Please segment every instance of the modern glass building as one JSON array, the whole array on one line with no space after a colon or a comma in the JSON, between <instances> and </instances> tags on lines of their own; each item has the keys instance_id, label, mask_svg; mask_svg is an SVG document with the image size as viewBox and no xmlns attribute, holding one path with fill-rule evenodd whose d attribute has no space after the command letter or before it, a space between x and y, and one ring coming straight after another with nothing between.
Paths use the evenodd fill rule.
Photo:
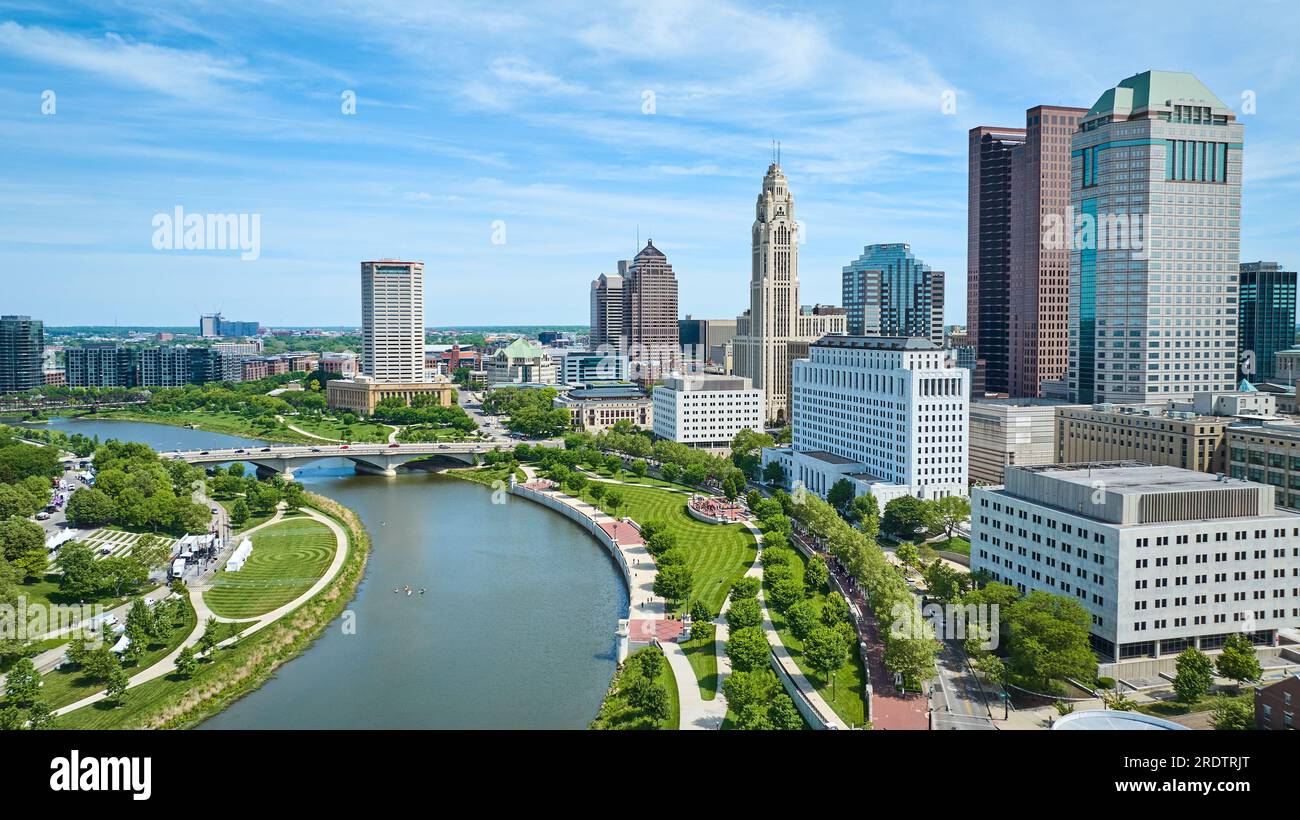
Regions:
<instances>
[{"instance_id":1,"label":"modern glass building","mask_svg":"<svg viewBox=\"0 0 1300 820\"><path fill-rule=\"evenodd\" d=\"M1068 393L1074 402L1154 403L1200 391L1232 390L1236 383L1242 130L1231 109L1190 73L1148 71L1128 78L1103 94L1081 120L1071 142L1071 217L1056 237L1045 233L1044 241L1065 242L1070 246Z\"/></svg>"},{"instance_id":2,"label":"modern glass building","mask_svg":"<svg viewBox=\"0 0 1300 820\"><path fill-rule=\"evenodd\" d=\"M907 243L867 245L860 257L842 269L842 301L847 314L848 335L914 337L927 338L941 346L944 342L943 314L944 300L944 272L933 270L913 255Z\"/></svg>"},{"instance_id":3,"label":"modern glass building","mask_svg":"<svg viewBox=\"0 0 1300 820\"><path fill-rule=\"evenodd\" d=\"M1010 324L1012 243L1012 179L1015 151L1025 145L1025 129L980 126L969 130L968 171L967 330L980 358L986 361L986 389L996 394L1009 391Z\"/></svg>"},{"instance_id":4,"label":"modern glass building","mask_svg":"<svg viewBox=\"0 0 1300 820\"><path fill-rule=\"evenodd\" d=\"M1275 378L1276 352L1290 349L1295 344L1296 328L1296 297L1297 275L1296 271L1285 271L1278 263L1261 261L1240 264L1238 315L1239 313L1239 360L1242 377L1252 382L1268 381Z\"/></svg>"},{"instance_id":5,"label":"modern glass building","mask_svg":"<svg viewBox=\"0 0 1300 820\"><path fill-rule=\"evenodd\" d=\"M24 315L0 315L0 393L19 392L40 388L43 383L43 357L44 349L43 322Z\"/></svg>"}]
</instances>

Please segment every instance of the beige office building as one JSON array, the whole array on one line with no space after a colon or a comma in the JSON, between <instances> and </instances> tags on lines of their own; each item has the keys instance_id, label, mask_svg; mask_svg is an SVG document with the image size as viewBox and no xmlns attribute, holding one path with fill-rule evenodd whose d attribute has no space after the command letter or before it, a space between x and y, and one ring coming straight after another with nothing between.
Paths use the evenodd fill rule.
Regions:
<instances>
[{"instance_id":1,"label":"beige office building","mask_svg":"<svg viewBox=\"0 0 1300 820\"><path fill-rule=\"evenodd\" d=\"M1036 466L1054 464L1057 458L1057 412L1061 409L1086 409L1086 407L1048 399L987 399L972 401L969 406L968 469L971 482L977 484L998 485L1004 482L1006 468L1013 466Z\"/></svg>"},{"instance_id":2,"label":"beige office building","mask_svg":"<svg viewBox=\"0 0 1300 820\"><path fill-rule=\"evenodd\" d=\"M379 403L390 398L401 398L409 405L418 397L429 397L439 405L448 406L454 405L455 385L449 381L378 382L362 376L352 380L336 379L328 381L326 387L328 409L338 412L345 411L368 416L372 414Z\"/></svg>"},{"instance_id":3,"label":"beige office building","mask_svg":"<svg viewBox=\"0 0 1300 820\"><path fill-rule=\"evenodd\" d=\"M363 349L362 372L376 381L410 383L422 382L424 378L424 262L406 262L394 260L361 262L362 292L362 327Z\"/></svg>"},{"instance_id":4,"label":"beige office building","mask_svg":"<svg viewBox=\"0 0 1300 820\"><path fill-rule=\"evenodd\" d=\"M1092 462L1140 461L1152 464L1208 472L1223 472L1226 467L1225 428L1235 420L1230 417L1206 415L1184 410L1169 410L1159 406L1100 404L1090 407L1062 407L1057 412L1057 464L1072 464Z\"/></svg>"}]
</instances>

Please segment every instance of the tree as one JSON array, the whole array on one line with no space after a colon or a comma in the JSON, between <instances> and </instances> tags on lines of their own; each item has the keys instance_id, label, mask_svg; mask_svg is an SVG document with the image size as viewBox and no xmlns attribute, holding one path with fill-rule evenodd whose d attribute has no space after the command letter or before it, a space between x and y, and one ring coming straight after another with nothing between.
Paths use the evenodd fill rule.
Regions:
<instances>
[{"instance_id":1,"label":"tree","mask_svg":"<svg viewBox=\"0 0 1300 820\"><path fill-rule=\"evenodd\" d=\"M904 541L899 543L895 550L895 556L904 566L915 566L919 560L919 550L917 546L910 541Z\"/></svg>"},{"instance_id":2,"label":"tree","mask_svg":"<svg viewBox=\"0 0 1300 820\"><path fill-rule=\"evenodd\" d=\"M786 482L786 475L785 470L781 463L777 461L770 461L762 470L762 479L770 485L784 485Z\"/></svg>"},{"instance_id":3,"label":"tree","mask_svg":"<svg viewBox=\"0 0 1300 820\"><path fill-rule=\"evenodd\" d=\"M606 491L606 485L599 482L592 482L589 489L589 493L595 501L600 502Z\"/></svg>"},{"instance_id":4,"label":"tree","mask_svg":"<svg viewBox=\"0 0 1300 820\"><path fill-rule=\"evenodd\" d=\"M840 623L850 623L851 615L848 603L838 591L832 591L827 597L822 609L822 622L829 626L834 626Z\"/></svg>"},{"instance_id":5,"label":"tree","mask_svg":"<svg viewBox=\"0 0 1300 820\"><path fill-rule=\"evenodd\" d=\"M691 603L690 612L691 618L695 625L701 626L712 621L714 614L706 603L701 599L696 599Z\"/></svg>"},{"instance_id":6,"label":"tree","mask_svg":"<svg viewBox=\"0 0 1300 820\"><path fill-rule=\"evenodd\" d=\"M969 498L955 495L951 495L938 498L933 501L934 515L944 528L949 539L953 538L953 532L955 527L970 518L971 510Z\"/></svg>"},{"instance_id":7,"label":"tree","mask_svg":"<svg viewBox=\"0 0 1300 820\"><path fill-rule=\"evenodd\" d=\"M11 562L15 562L26 553L33 550L44 550L45 536L43 528L38 524L17 516L12 516L0 522L0 556Z\"/></svg>"},{"instance_id":8,"label":"tree","mask_svg":"<svg viewBox=\"0 0 1300 820\"><path fill-rule=\"evenodd\" d=\"M664 657L661 651L656 649L650 648L638 654L642 676L651 680L657 680L662 671L664 662Z\"/></svg>"},{"instance_id":9,"label":"tree","mask_svg":"<svg viewBox=\"0 0 1300 820\"><path fill-rule=\"evenodd\" d=\"M119 665L115 665L109 673L106 682L106 690L107 700L120 706L129 684L129 677L124 669Z\"/></svg>"},{"instance_id":10,"label":"tree","mask_svg":"<svg viewBox=\"0 0 1300 820\"><path fill-rule=\"evenodd\" d=\"M1013 675L1040 691L1049 689L1054 681L1069 678L1092 680L1096 676L1097 662L1089 643L1090 616L1087 610L1072 598L1034 591L1002 611L1008 625L1010 658L1008 666Z\"/></svg>"},{"instance_id":11,"label":"tree","mask_svg":"<svg viewBox=\"0 0 1300 820\"><path fill-rule=\"evenodd\" d=\"M740 714L748 707L755 704L767 704L771 699L772 693L779 687L773 672L764 666L752 671L734 671L723 683L723 693L729 707L735 714Z\"/></svg>"},{"instance_id":12,"label":"tree","mask_svg":"<svg viewBox=\"0 0 1300 820\"><path fill-rule=\"evenodd\" d=\"M611 515L618 517L618 510L624 505L624 496L620 490L611 487L604 492L604 504L610 511Z\"/></svg>"},{"instance_id":13,"label":"tree","mask_svg":"<svg viewBox=\"0 0 1300 820\"><path fill-rule=\"evenodd\" d=\"M677 546L678 542L676 534L672 532L664 530L659 530L651 533L645 540L646 549L652 556L657 557Z\"/></svg>"},{"instance_id":14,"label":"tree","mask_svg":"<svg viewBox=\"0 0 1300 820\"><path fill-rule=\"evenodd\" d=\"M1104 707L1110 710L1127 712L1136 710L1136 703L1121 692L1117 691L1103 692L1101 696Z\"/></svg>"},{"instance_id":15,"label":"tree","mask_svg":"<svg viewBox=\"0 0 1300 820\"><path fill-rule=\"evenodd\" d=\"M98 527L112 522L118 513L117 505L108 494L97 488L80 488L73 493L66 506L66 515L69 522L78 527Z\"/></svg>"},{"instance_id":16,"label":"tree","mask_svg":"<svg viewBox=\"0 0 1300 820\"><path fill-rule=\"evenodd\" d=\"M1235 698L1221 696L1215 699L1215 703L1211 711L1211 724L1215 730L1226 731L1255 729L1254 712L1253 706L1248 700L1239 697Z\"/></svg>"},{"instance_id":17,"label":"tree","mask_svg":"<svg viewBox=\"0 0 1300 820\"><path fill-rule=\"evenodd\" d=\"M1173 687L1177 697L1181 702L1190 704L1196 702L1208 692L1213 683L1214 664L1208 655L1192 647L1188 647L1176 657L1176 675L1173 682Z\"/></svg>"},{"instance_id":18,"label":"tree","mask_svg":"<svg viewBox=\"0 0 1300 820\"><path fill-rule=\"evenodd\" d=\"M804 657L811 667L822 674L832 684L832 699L835 699L835 672L848 663L851 644L842 631L831 627L819 626L813 629L804 644Z\"/></svg>"},{"instance_id":19,"label":"tree","mask_svg":"<svg viewBox=\"0 0 1300 820\"><path fill-rule=\"evenodd\" d=\"M237 498L231 504L229 510L229 522L231 526L237 529L243 527L249 519L250 513L247 502L242 498Z\"/></svg>"},{"instance_id":20,"label":"tree","mask_svg":"<svg viewBox=\"0 0 1300 820\"><path fill-rule=\"evenodd\" d=\"M749 627L758 627L762 622L761 606L756 598L748 598L732 602L726 613L729 629L734 630Z\"/></svg>"},{"instance_id":21,"label":"tree","mask_svg":"<svg viewBox=\"0 0 1300 820\"><path fill-rule=\"evenodd\" d=\"M805 724L792 699L786 693L780 693L773 698L768 713L773 729L780 730L801 730Z\"/></svg>"},{"instance_id":22,"label":"tree","mask_svg":"<svg viewBox=\"0 0 1300 820\"><path fill-rule=\"evenodd\" d=\"M210 654L219 642L219 624L215 617L209 617L205 623L205 630L199 641L200 651L204 654Z\"/></svg>"},{"instance_id":23,"label":"tree","mask_svg":"<svg viewBox=\"0 0 1300 820\"><path fill-rule=\"evenodd\" d=\"M749 704L739 712L736 722L736 728L740 730L757 731L766 731L774 729L769 716L769 706L765 704Z\"/></svg>"},{"instance_id":24,"label":"tree","mask_svg":"<svg viewBox=\"0 0 1300 820\"><path fill-rule=\"evenodd\" d=\"M1225 641L1222 650L1215 663L1217 673L1222 677L1236 681L1238 690L1243 682L1259 680L1263 672L1250 639L1241 633L1233 633Z\"/></svg>"},{"instance_id":25,"label":"tree","mask_svg":"<svg viewBox=\"0 0 1300 820\"><path fill-rule=\"evenodd\" d=\"M922 574L926 582L930 597L934 598L944 603L949 603L957 599L963 590L963 586L966 576L940 559L936 559L924 568Z\"/></svg>"},{"instance_id":26,"label":"tree","mask_svg":"<svg viewBox=\"0 0 1300 820\"><path fill-rule=\"evenodd\" d=\"M630 470L636 477L643 477L647 475L649 467L648 462L644 459L637 459L630 465Z\"/></svg>"},{"instance_id":27,"label":"tree","mask_svg":"<svg viewBox=\"0 0 1300 820\"><path fill-rule=\"evenodd\" d=\"M50 562L47 551L42 547L27 550L11 561L11 565L17 571L24 582L33 582L42 579L49 571Z\"/></svg>"},{"instance_id":28,"label":"tree","mask_svg":"<svg viewBox=\"0 0 1300 820\"><path fill-rule=\"evenodd\" d=\"M685 468L682 479L684 483L694 486L703 483L708 475L708 469L703 463L694 463Z\"/></svg>"},{"instance_id":29,"label":"tree","mask_svg":"<svg viewBox=\"0 0 1300 820\"><path fill-rule=\"evenodd\" d=\"M795 603L805 596L805 588L801 578L790 577L781 579L770 585L769 598L771 605L780 612L785 612Z\"/></svg>"},{"instance_id":30,"label":"tree","mask_svg":"<svg viewBox=\"0 0 1300 820\"><path fill-rule=\"evenodd\" d=\"M913 496L900 496L887 503L881 522L881 530L901 538L911 538L923 534L927 535L938 527L933 506Z\"/></svg>"},{"instance_id":31,"label":"tree","mask_svg":"<svg viewBox=\"0 0 1300 820\"><path fill-rule=\"evenodd\" d=\"M806 564L803 578L805 586L810 590L816 592L828 583L829 577L829 571L824 557L820 555L814 555Z\"/></svg>"},{"instance_id":32,"label":"tree","mask_svg":"<svg viewBox=\"0 0 1300 820\"><path fill-rule=\"evenodd\" d=\"M671 564L660 568L655 577L653 588L654 593L674 602L686 600L690 596L692 585L692 578L690 569L683 564Z\"/></svg>"},{"instance_id":33,"label":"tree","mask_svg":"<svg viewBox=\"0 0 1300 820\"><path fill-rule=\"evenodd\" d=\"M185 679L189 679L197 669L198 661L191 646L185 646L181 650L176 659L175 663L177 672Z\"/></svg>"},{"instance_id":34,"label":"tree","mask_svg":"<svg viewBox=\"0 0 1300 820\"><path fill-rule=\"evenodd\" d=\"M821 612L814 601L805 598L793 604L785 613L787 622L794 637L801 641L805 640L814 629L821 625Z\"/></svg>"},{"instance_id":35,"label":"tree","mask_svg":"<svg viewBox=\"0 0 1300 820\"><path fill-rule=\"evenodd\" d=\"M853 484L847 479L839 479L827 493L827 501L842 515L848 515L855 493Z\"/></svg>"},{"instance_id":36,"label":"tree","mask_svg":"<svg viewBox=\"0 0 1300 820\"><path fill-rule=\"evenodd\" d=\"M743 576L732 583L729 594L733 603L739 599L756 597L761 583L757 577Z\"/></svg>"},{"instance_id":37,"label":"tree","mask_svg":"<svg viewBox=\"0 0 1300 820\"><path fill-rule=\"evenodd\" d=\"M668 463L661 466L660 473L664 480L674 483L678 482L681 477L682 472L682 468L678 465L674 463Z\"/></svg>"},{"instance_id":38,"label":"tree","mask_svg":"<svg viewBox=\"0 0 1300 820\"><path fill-rule=\"evenodd\" d=\"M741 672L750 672L767 668L770 649L762 629L758 627L749 627L731 632L725 648L734 670Z\"/></svg>"},{"instance_id":39,"label":"tree","mask_svg":"<svg viewBox=\"0 0 1300 820\"><path fill-rule=\"evenodd\" d=\"M72 598L83 599L97 597L102 583L101 567L90 546L81 542L73 541L65 544L58 551L58 565L62 572L59 581L59 590Z\"/></svg>"},{"instance_id":40,"label":"tree","mask_svg":"<svg viewBox=\"0 0 1300 820\"><path fill-rule=\"evenodd\" d=\"M7 674L5 682L5 695L7 703L26 710L39 699L41 683L40 677L32 661L28 658L20 658L12 667Z\"/></svg>"}]
</instances>

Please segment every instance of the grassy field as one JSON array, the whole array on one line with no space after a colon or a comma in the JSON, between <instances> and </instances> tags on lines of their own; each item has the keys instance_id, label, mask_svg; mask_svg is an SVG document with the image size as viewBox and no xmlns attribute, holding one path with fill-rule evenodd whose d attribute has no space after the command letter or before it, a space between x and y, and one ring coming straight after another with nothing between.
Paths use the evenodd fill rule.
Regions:
<instances>
[{"instance_id":1,"label":"grassy field","mask_svg":"<svg viewBox=\"0 0 1300 820\"><path fill-rule=\"evenodd\" d=\"M249 518L242 527L236 529L232 527L232 537L268 521L275 515L275 511L250 511ZM238 496L226 495L212 496L212 500L224 508L229 515L231 505ZM286 516L296 514L290 511L286 511Z\"/></svg>"},{"instance_id":2,"label":"grassy field","mask_svg":"<svg viewBox=\"0 0 1300 820\"><path fill-rule=\"evenodd\" d=\"M79 667L50 671L42 677L41 698L52 708L60 708L104 689L103 682L91 679L84 675ZM170 634L164 641L150 645L138 661L123 667L131 677L158 662L178 646L196 627L196 614L187 599L185 603L186 617L179 626L174 626ZM105 637L106 641L116 642L117 637Z\"/></svg>"},{"instance_id":3,"label":"grassy field","mask_svg":"<svg viewBox=\"0 0 1300 820\"><path fill-rule=\"evenodd\" d=\"M654 723L629 704L625 694L622 690L625 683L642 674L640 659L643 654L661 650L648 648L631 654L620 669L616 672L604 702L590 728L612 730L650 730L655 729L676 730L680 723L680 703L674 676L667 659L663 660L657 682L667 689L669 696L669 717L663 721Z\"/></svg>"},{"instance_id":4,"label":"grassy field","mask_svg":"<svg viewBox=\"0 0 1300 820\"><path fill-rule=\"evenodd\" d=\"M279 522L253 534L253 553L240 572L218 571L213 587L204 594L206 603L218 616L243 619L262 615L292 600L303 593L324 574L334 556L335 540L333 533L323 523L304 517Z\"/></svg>"},{"instance_id":5,"label":"grassy field","mask_svg":"<svg viewBox=\"0 0 1300 820\"><path fill-rule=\"evenodd\" d=\"M594 473L605 478L611 478L631 484L653 487L658 487L674 489L690 492L699 492L694 487L681 483L669 482L660 478L648 475L644 477L639 477L627 470L622 471L615 477L609 470L602 467Z\"/></svg>"},{"instance_id":6,"label":"grassy field","mask_svg":"<svg viewBox=\"0 0 1300 820\"><path fill-rule=\"evenodd\" d=\"M445 471L450 475L490 487L497 481L508 482L509 470L505 465L497 467L465 468L455 468ZM516 469L515 475L517 482L523 482L528 479L522 467Z\"/></svg>"},{"instance_id":7,"label":"grassy field","mask_svg":"<svg viewBox=\"0 0 1300 820\"><path fill-rule=\"evenodd\" d=\"M286 428L271 418L268 425L261 425L239 414L227 412L216 412L196 410L183 412L167 411L150 412L138 410L106 411L84 417L98 419L136 421L194 428L219 433L278 442L306 443L312 440Z\"/></svg>"},{"instance_id":8,"label":"grassy field","mask_svg":"<svg viewBox=\"0 0 1300 820\"><path fill-rule=\"evenodd\" d=\"M719 685L719 679L717 655L719 648L716 641L716 627L709 625L706 637L694 637L689 641L679 643L694 672L701 695L704 700L712 700L716 697Z\"/></svg>"},{"instance_id":9,"label":"grassy field","mask_svg":"<svg viewBox=\"0 0 1300 820\"><path fill-rule=\"evenodd\" d=\"M1231 699L1245 700L1253 706L1254 702L1253 690L1247 687L1243 693L1235 694L1230 690L1208 694L1194 703L1188 704L1175 700L1141 703L1136 706L1137 711L1154 716L1167 718L1208 711L1214 707L1219 697L1226 696Z\"/></svg>"},{"instance_id":10,"label":"grassy field","mask_svg":"<svg viewBox=\"0 0 1300 820\"><path fill-rule=\"evenodd\" d=\"M947 539L942 539L927 543L925 546L933 550L958 553L969 557L970 553L970 543L967 539L957 536Z\"/></svg>"},{"instance_id":11,"label":"grassy field","mask_svg":"<svg viewBox=\"0 0 1300 820\"><path fill-rule=\"evenodd\" d=\"M639 523L654 521L663 522L677 537L678 546L684 550L693 577L692 599L702 599L714 613L719 612L732 583L752 565L757 553L754 539L742 525L710 525L692 519L686 512L687 495L649 487L619 486L618 491L623 495L624 504L618 511L619 515L631 517ZM596 504L587 487L581 494L585 501ZM602 498L598 506L610 513L609 507Z\"/></svg>"},{"instance_id":12,"label":"grassy field","mask_svg":"<svg viewBox=\"0 0 1300 820\"><path fill-rule=\"evenodd\" d=\"M855 644L853 648L851 661L834 673L835 695L832 699L832 688L829 678L809 668L803 663L803 643L794 636L782 615L769 605L768 610L774 626L792 658L839 717L851 726L860 727L865 724L865 707L862 695L865 687L866 675ZM824 587L809 596L819 607L825 602L828 590ZM801 552L795 550L802 565L806 565L806 559Z\"/></svg>"},{"instance_id":13,"label":"grassy field","mask_svg":"<svg viewBox=\"0 0 1300 820\"><path fill-rule=\"evenodd\" d=\"M342 522L349 533L348 554L343 567L327 587L287 617L232 645L216 650L212 658L204 660L190 680L172 674L129 689L120 706L102 701L56 719L56 728L82 729L188 728L198 724L237 698L259 687L279 666L305 649L347 606L361 580L369 550L369 540L356 515L329 499L312 495L313 504Z\"/></svg>"},{"instance_id":14,"label":"grassy field","mask_svg":"<svg viewBox=\"0 0 1300 820\"><path fill-rule=\"evenodd\" d=\"M20 584L15 587L16 594L25 598L26 605L48 607L53 605L68 606L102 604L107 610L120 605L127 600L127 596L106 596L84 600L73 596L69 596L59 591L59 582L62 575L51 573L38 581Z\"/></svg>"},{"instance_id":15,"label":"grassy field","mask_svg":"<svg viewBox=\"0 0 1300 820\"><path fill-rule=\"evenodd\" d=\"M382 443L387 441L392 429L384 424L369 422L357 422L346 428L339 419L329 417L285 416L285 425L292 425L312 434L332 441L341 442L345 440L344 429L350 430L351 441L361 443Z\"/></svg>"}]
</instances>

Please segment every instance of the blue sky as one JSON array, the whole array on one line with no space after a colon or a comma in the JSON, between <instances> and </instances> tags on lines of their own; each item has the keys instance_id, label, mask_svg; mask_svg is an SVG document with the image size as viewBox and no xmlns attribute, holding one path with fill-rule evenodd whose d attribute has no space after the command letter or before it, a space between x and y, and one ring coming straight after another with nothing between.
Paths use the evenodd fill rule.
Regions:
<instances>
[{"instance_id":1,"label":"blue sky","mask_svg":"<svg viewBox=\"0 0 1300 820\"><path fill-rule=\"evenodd\" d=\"M1020 125L1027 107L1044 102L1088 107L1103 90L1135 72L1153 68L1193 72L1234 108L1253 90L1257 112L1246 116L1242 257L1296 263L1297 203L1300 198L1300 70L1294 38L1300 14L1286 3L1089 3L1087 9L1046 4L832 3L778 5L719 2L476 4L393 2L188 2L146 12L133 3L0 2L0 310L41 316L50 324L189 324L207 310L274 325L359 323L358 261L385 256L426 260L428 324L585 323L589 280L634 253L638 232L668 253L679 279L682 313L730 318L746 306L753 204L776 137L807 236L800 252L804 302L839 302L839 270L869 243L908 241L919 258L948 273L948 322L965 314L966 132L975 124ZM246 262L235 253L154 250L151 219L178 206L188 212L260 213L261 256ZM356 92L356 114L342 114L341 94ZM41 112L45 90L55 91L53 116ZM955 94L955 115L941 109L947 91ZM492 243L496 221L504 222L505 243Z\"/></svg>"}]
</instances>

